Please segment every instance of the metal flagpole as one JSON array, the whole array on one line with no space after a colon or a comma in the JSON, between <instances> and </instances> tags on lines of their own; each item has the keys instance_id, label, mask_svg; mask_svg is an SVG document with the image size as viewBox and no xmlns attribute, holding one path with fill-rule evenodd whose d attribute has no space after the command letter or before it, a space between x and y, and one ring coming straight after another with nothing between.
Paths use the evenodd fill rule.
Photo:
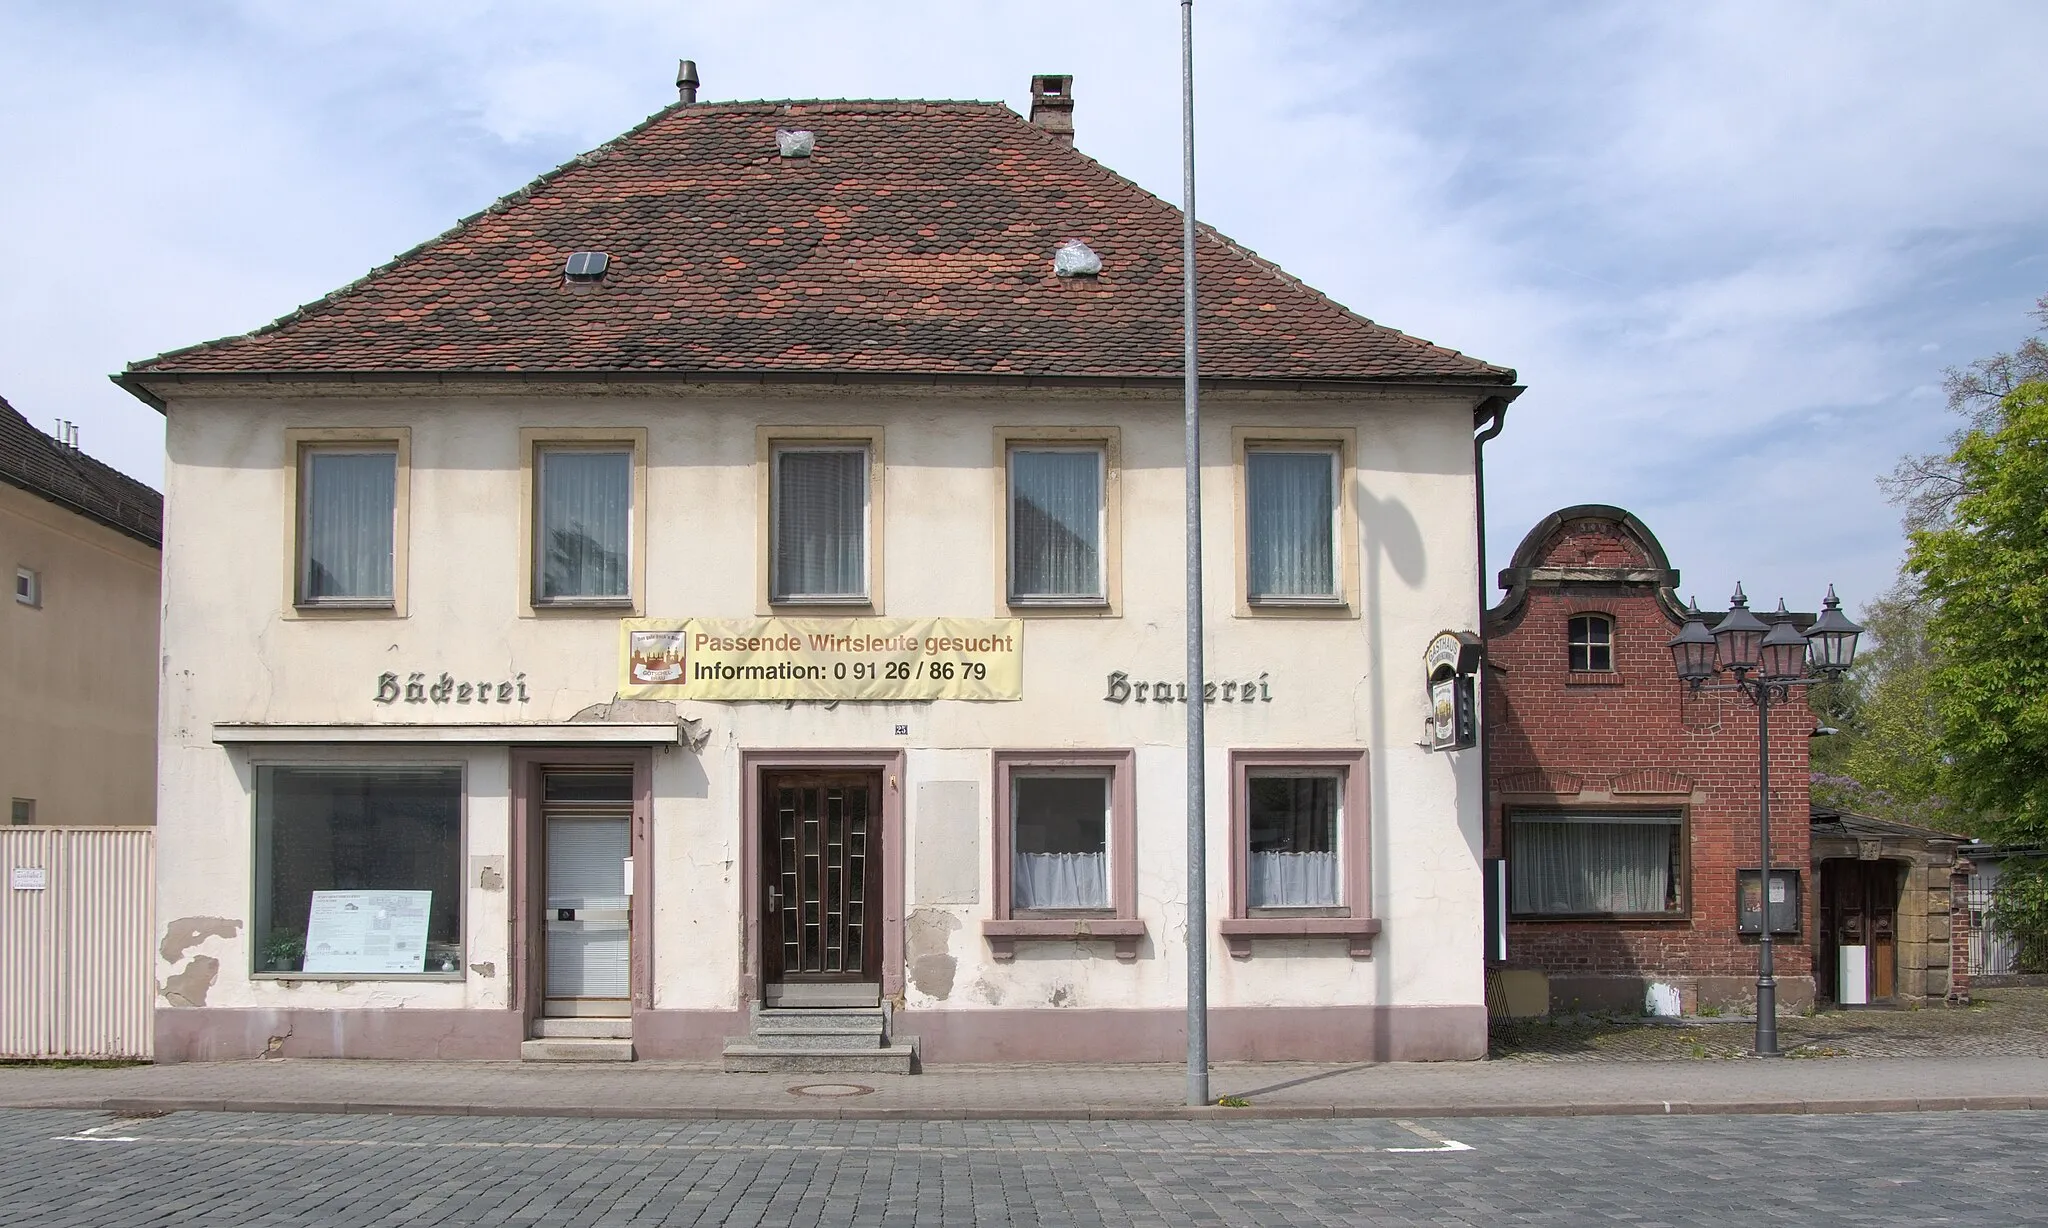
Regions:
<instances>
[{"instance_id":1,"label":"metal flagpole","mask_svg":"<svg viewBox=\"0 0 2048 1228\"><path fill-rule=\"evenodd\" d=\"M1207 909L1203 614L1200 424L1197 349L1192 0L1181 0L1184 203L1183 209L1185 498L1186 504L1186 713L1187 979L1187 1104L1195 1107L1209 1104L1207 1009Z\"/></svg>"}]
</instances>

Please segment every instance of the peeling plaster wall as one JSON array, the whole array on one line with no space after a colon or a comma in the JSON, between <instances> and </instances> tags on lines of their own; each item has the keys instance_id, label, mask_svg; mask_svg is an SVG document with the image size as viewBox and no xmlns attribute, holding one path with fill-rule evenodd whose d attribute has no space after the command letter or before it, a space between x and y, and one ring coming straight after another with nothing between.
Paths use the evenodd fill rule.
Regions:
<instances>
[{"instance_id":1,"label":"peeling plaster wall","mask_svg":"<svg viewBox=\"0 0 2048 1228\"><path fill-rule=\"evenodd\" d=\"M615 693L618 633L612 618L521 616L519 428L646 427L649 439L647 615L753 617L758 587L756 425L881 424L886 428L885 616L1008 616L998 603L996 427L1120 426L1123 566L1121 617L1027 619L1024 701L992 704L677 705L711 732L704 749L660 748L654 756L654 1006L717 1011L740 1005L742 750L808 747L907 749L904 884L915 884L916 786L925 781L975 781L985 824L994 790L988 748L1136 747L1138 914L1149 930L1135 963L1117 962L1109 945L1019 944L1014 963L995 963L983 938L992 848L979 842L979 902L926 906L926 974L907 977L908 1007L1175 1008L1183 990L1182 705L1104 701L1108 673L1168 682L1182 677L1180 405L1176 394L852 390L845 394L654 388L426 395L290 388L171 392L167 478L170 501L161 757L161 917L249 918L252 761L462 761L469 779L465 858L508 853L507 750L493 747L227 750L211 741L214 722L561 721ZM1469 399L1217 394L1205 401L1209 658L1213 678L1267 677L1272 703L1214 703L1208 710L1212 919L1226 913L1230 748L1369 748L1373 910L1386 924L1370 959L1353 959L1339 940L1261 941L1240 961L1212 934L1213 1000L1220 1006L1480 1004L1480 792L1472 754L1428 755L1415 746L1425 715L1419 656L1434 633L1477 623ZM300 619L288 612L287 428L401 425L411 428L409 611L405 618ZM1232 426L1356 430L1358 618L1238 618ZM193 948L221 961L209 1006L493 1008L507 1004L509 893L469 882L466 976L455 982L283 982L249 977L248 930ZM374 704L378 674L447 671L466 678L525 676L529 700L507 705Z\"/></svg>"}]
</instances>

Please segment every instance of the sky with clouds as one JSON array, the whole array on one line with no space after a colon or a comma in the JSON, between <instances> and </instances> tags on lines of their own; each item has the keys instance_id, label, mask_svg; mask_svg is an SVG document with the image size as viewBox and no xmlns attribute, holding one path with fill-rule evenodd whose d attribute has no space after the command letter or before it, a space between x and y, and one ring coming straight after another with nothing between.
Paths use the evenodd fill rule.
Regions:
<instances>
[{"instance_id":1,"label":"sky with clouds","mask_svg":"<svg viewBox=\"0 0 2048 1228\"><path fill-rule=\"evenodd\" d=\"M2033 1L1655 4L1512 0L1197 0L1199 210L1207 221L1371 318L1517 369L1528 387L1488 455L1492 566L1499 567L1534 520L1570 503L1616 502L1644 518L1708 608L1741 577L1754 597L1810 609L1829 580L1855 605L1890 584L1901 548L1897 519L1873 481L1904 452L1934 449L1951 427L1939 388L1942 369L2016 344L2048 278L2048 94L2038 75L2048 7ZM1079 147L1168 199L1179 200L1178 5L1169 0L710 3L703 0L179 0L0 1L0 393L44 429L74 419L86 450L154 484L161 479L161 419L105 380L129 360L259 325L346 282L672 101L675 59L697 60L706 98L891 97L1001 99L1024 111L1032 72L1074 73Z\"/></svg>"}]
</instances>

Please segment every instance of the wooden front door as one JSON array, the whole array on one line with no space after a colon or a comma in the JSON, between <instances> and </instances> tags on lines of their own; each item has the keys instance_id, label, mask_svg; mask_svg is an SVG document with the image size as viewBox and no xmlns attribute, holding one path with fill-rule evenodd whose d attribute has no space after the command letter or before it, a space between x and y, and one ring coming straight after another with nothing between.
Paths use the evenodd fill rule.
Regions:
<instances>
[{"instance_id":1,"label":"wooden front door","mask_svg":"<svg viewBox=\"0 0 2048 1228\"><path fill-rule=\"evenodd\" d=\"M879 982L882 893L880 774L858 771L770 771L763 780L762 831L763 971L766 982Z\"/></svg>"},{"instance_id":2,"label":"wooden front door","mask_svg":"<svg viewBox=\"0 0 2048 1228\"><path fill-rule=\"evenodd\" d=\"M1854 1001L1854 993L1842 993L1838 981L1843 965L1854 966L1842 953L1842 947L1861 947L1866 967L1863 996L1870 1002L1888 1001L1896 996L1896 925L1900 886L1900 866L1895 862L1830 859L1822 864L1820 935L1823 952L1817 970L1823 978L1822 990L1840 1001Z\"/></svg>"}]
</instances>

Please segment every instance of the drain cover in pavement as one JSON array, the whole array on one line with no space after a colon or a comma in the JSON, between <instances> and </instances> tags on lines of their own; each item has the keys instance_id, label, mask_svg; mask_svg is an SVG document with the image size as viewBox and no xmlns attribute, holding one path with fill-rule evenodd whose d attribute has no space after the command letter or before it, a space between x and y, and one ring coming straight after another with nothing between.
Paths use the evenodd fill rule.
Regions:
<instances>
[{"instance_id":1,"label":"drain cover in pavement","mask_svg":"<svg viewBox=\"0 0 2048 1228\"><path fill-rule=\"evenodd\" d=\"M787 1090L792 1094L817 1097L840 1097L855 1096L872 1093L875 1089L864 1085L837 1083L821 1083L792 1086Z\"/></svg>"}]
</instances>

